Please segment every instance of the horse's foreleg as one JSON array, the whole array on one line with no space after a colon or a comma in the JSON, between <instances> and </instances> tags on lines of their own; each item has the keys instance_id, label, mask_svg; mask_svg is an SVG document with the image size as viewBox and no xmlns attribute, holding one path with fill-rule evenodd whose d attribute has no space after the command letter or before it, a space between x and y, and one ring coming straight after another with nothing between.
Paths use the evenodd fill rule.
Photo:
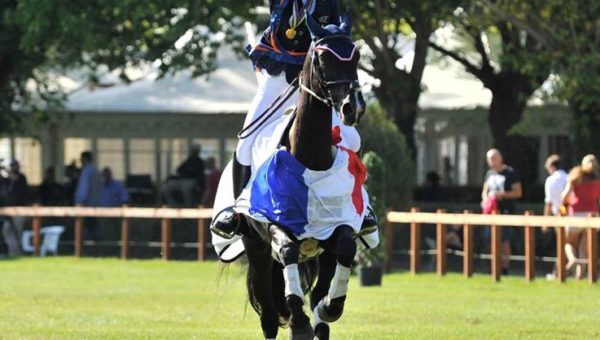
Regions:
<instances>
[{"instance_id":1,"label":"horse's foreleg","mask_svg":"<svg viewBox=\"0 0 600 340\"><path fill-rule=\"evenodd\" d=\"M290 318L290 326L293 339L312 339L314 335L311 328L308 316L304 313L303 307L305 300L298 268L299 254L299 247L289 236L278 227L274 225L270 227L270 231L272 238L271 244L273 249L278 255L284 267L283 272L285 287L285 293L286 301L291 313Z\"/></svg>"},{"instance_id":2,"label":"horse's foreleg","mask_svg":"<svg viewBox=\"0 0 600 340\"><path fill-rule=\"evenodd\" d=\"M352 228L346 226L341 226L336 229L333 236L333 249L331 249L337 260L334 273L327 296L319 302L315 310L318 318L326 322L333 322L339 319L342 314L346 297L351 270L351 265L356 253L356 244L353 238Z\"/></svg>"}]
</instances>

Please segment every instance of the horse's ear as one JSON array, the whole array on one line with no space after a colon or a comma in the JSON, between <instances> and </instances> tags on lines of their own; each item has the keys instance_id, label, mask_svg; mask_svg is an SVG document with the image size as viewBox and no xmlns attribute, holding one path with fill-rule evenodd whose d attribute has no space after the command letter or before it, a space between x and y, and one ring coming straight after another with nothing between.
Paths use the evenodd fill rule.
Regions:
<instances>
[{"instance_id":1,"label":"horse's ear","mask_svg":"<svg viewBox=\"0 0 600 340\"><path fill-rule=\"evenodd\" d=\"M306 23L308 27L310 33L313 40L317 40L323 37L325 33L324 29L312 18L312 16L305 12Z\"/></svg>"},{"instance_id":2,"label":"horse's ear","mask_svg":"<svg viewBox=\"0 0 600 340\"><path fill-rule=\"evenodd\" d=\"M351 35L352 27L352 20L351 15L349 11L346 11L344 15L342 17L340 28L343 31L350 36Z\"/></svg>"}]
</instances>

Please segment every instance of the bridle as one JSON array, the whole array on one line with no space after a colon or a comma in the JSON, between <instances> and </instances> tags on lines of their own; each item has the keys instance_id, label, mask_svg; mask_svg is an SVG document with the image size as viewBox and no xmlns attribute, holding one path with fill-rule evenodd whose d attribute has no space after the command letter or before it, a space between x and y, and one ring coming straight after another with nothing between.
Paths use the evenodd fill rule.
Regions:
<instances>
[{"instance_id":1,"label":"bridle","mask_svg":"<svg viewBox=\"0 0 600 340\"><path fill-rule=\"evenodd\" d=\"M315 52L326 42L337 40L348 41L353 44L352 40L349 36L343 35L333 35L331 36L323 37L312 44L308 53L311 57L311 70L309 76L309 84L312 84L312 78L315 74L319 76L318 82L317 83L319 88L318 91L324 95L318 94L310 88L304 85L302 81L302 73L300 77L299 85L301 89L325 104L329 107L335 107L341 103L337 103L332 99L331 87L342 85L349 85L350 91L351 94L359 92L361 88L357 79L327 80L321 67ZM350 61L354 55L355 47L350 58L341 58L332 50L328 49L338 57L342 61Z\"/></svg>"}]
</instances>

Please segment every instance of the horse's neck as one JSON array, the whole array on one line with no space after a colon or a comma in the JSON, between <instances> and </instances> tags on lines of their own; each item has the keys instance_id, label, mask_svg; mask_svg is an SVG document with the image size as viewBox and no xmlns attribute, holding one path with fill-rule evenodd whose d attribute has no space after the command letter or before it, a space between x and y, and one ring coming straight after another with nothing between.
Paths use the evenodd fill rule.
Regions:
<instances>
[{"instance_id":1,"label":"horse's neck","mask_svg":"<svg viewBox=\"0 0 600 340\"><path fill-rule=\"evenodd\" d=\"M333 162L331 147L331 108L310 95L305 91L301 91L298 102L295 120L289 134L291 154L309 169L322 171L330 168ZM305 86L310 86L307 82Z\"/></svg>"}]
</instances>

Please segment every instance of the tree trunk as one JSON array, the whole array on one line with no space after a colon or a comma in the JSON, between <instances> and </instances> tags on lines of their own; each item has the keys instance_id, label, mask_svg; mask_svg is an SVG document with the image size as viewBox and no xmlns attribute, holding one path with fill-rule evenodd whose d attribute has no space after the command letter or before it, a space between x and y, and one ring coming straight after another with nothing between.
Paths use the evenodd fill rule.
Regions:
<instances>
[{"instance_id":1,"label":"tree trunk","mask_svg":"<svg viewBox=\"0 0 600 340\"><path fill-rule=\"evenodd\" d=\"M489 110L488 119L489 125L493 139L493 146L501 151L504 159L505 163L513 167L519 174L524 188L537 182L538 178L538 169L537 165L539 161L538 148L539 150L539 140L534 137L526 137L509 133L510 129L514 127L521 119L526 107L527 100L531 95L533 91L527 80L517 78L507 75L500 74L496 79L494 86L491 87L492 93L492 99Z\"/></svg>"}]
</instances>

